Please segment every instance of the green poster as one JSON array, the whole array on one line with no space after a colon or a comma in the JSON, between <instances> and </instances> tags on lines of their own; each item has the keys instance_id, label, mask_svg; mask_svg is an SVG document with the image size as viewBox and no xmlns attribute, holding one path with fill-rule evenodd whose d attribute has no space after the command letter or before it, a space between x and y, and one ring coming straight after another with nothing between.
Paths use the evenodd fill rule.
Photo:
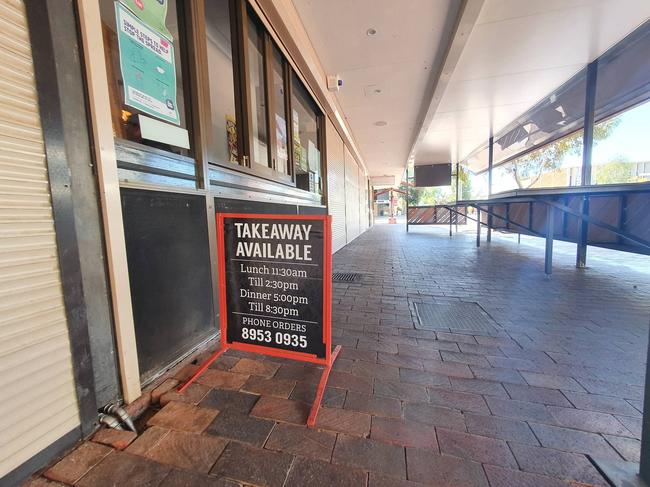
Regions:
<instances>
[{"instance_id":1,"label":"green poster","mask_svg":"<svg viewBox=\"0 0 650 487\"><path fill-rule=\"evenodd\" d=\"M119 0L125 5L145 24L151 28L167 37L170 41L174 39L166 26L166 21L168 0Z\"/></svg>"},{"instance_id":2,"label":"green poster","mask_svg":"<svg viewBox=\"0 0 650 487\"><path fill-rule=\"evenodd\" d=\"M173 44L144 23L120 3L115 2L121 73L123 80L125 104L141 111L159 118L179 125L180 121L176 103L176 75Z\"/></svg>"}]
</instances>

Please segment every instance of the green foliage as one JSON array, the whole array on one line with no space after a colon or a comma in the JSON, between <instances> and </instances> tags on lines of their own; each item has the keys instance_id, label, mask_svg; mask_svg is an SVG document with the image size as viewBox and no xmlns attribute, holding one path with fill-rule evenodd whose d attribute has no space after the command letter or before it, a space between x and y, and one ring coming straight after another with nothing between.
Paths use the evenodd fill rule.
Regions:
<instances>
[{"instance_id":1,"label":"green foliage","mask_svg":"<svg viewBox=\"0 0 650 487\"><path fill-rule=\"evenodd\" d=\"M399 189L403 192L402 194L403 196L405 192L406 193L408 194L408 205L411 206L416 206L417 204L417 195L415 190L412 186L408 187L406 181L402 180L400 184Z\"/></svg>"},{"instance_id":2,"label":"green foliage","mask_svg":"<svg viewBox=\"0 0 650 487\"><path fill-rule=\"evenodd\" d=\"M459 178L460 182L459 199L464 200L471 199L471 195L472 191L471 185L470 172L461 165L459 168ZM457 184L457 180L453 180L454 187L453 187L455 195L455 184Z\"/></svg>"},{"instance_id":3,"label":"green foliage","mask_svg":"<svg viewBox=\"0 0 650 487\"><path fill-rule=\"evenodd\" d=\"M639 182L644 179L634 175L635 164L623 160L618 161L612 161L602 165L592 166L592 182L595 184L614 184Z\"/></svg>"},{"instance_id":4,"label":"green foliage","mask_svg":"<svg viewBox=\"0 0 650 487\"><path fill-rule=\"evenodd\" d=\"M417 202L419 206L426 205L434 205L449 202L449 190L444 191L446 187L429 187L425 188L415 188Z\"/></svg>"},{"instance_id":5,"label":"green foliage","mask_svg":"<svg viewBox=\"0 0 650 487\"><path fill-rule=\"evenodd\" d=\"M408 191L408 202L409 206L421 206L441 204L453 202L455 198L455 177L452 177L452 186L430 187L421 187L417 188L411 186ZM400 186L401 190L406 191L406 187L403 182Z\"/></svg>"}]
</instances>

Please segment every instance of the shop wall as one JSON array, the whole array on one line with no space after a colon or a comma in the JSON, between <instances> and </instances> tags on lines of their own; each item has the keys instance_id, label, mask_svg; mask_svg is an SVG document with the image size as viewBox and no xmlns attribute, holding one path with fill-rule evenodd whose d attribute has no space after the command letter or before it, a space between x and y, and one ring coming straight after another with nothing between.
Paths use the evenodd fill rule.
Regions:
<instances>
[{"instance_id":1,"label":"shop wall","mask_svg":"<svg viewBox=\"0 0 650 487\"><path fill-rule=\"evenodd\" d=\"M129 272L138 350L138 359L142 384L147 383L194 348L198 344L216 334L215 318L213 314L212 289L205 199L201 196L157 191L147 191L136 189L122 189L122 204Z\"/></svg>"},{"instance_id":2,"label":"shop wall","mask_svg":"<svg viewBox=\"0 0 650 487\"><path fill-rule=\"evenodd\" d=\"M328 200L328 212L332 216L333 252L337 251L369 228L368 187L368 179L363 170L354 158L335 129L332 123L328 119L327 124L327 138Z\"/></svg>"},{"instance_id":3,"label":"shop wall","mask_svg":"<svg viewBox=\"0 0 650 487\"><path fill-rule=\"evenodd\" d=\"M368 194L367 185L368 181L363 171L359 166L358 170L359 198L359 215L360 221L359 223L360 233L363 233L368 227Z\"/></svg>"},{"instance_id":4,"label":"shop wall","mask_svg":"<svg viewBox=\"0 0 650 487\"><path fill-rule=\"evenodd\" d=\"M345 166L344 145L342 140L331 123L328 118L326 129L328 184L328 207L329 213L332 217L332 248L334 253L347 244L346 220Z\"/></svg>"},{"instance_id":5,"label":"shop wall","mask_svg":"<svg viewBox=\"0 0 650 487\"><path fill-rule=\"evenodd\" d=\"M359 217L360 212L359 197L358 170L357 164L349 150L345 147L345 172L346 216L347 242L349 243L360 234Z\"/></svg>"},{"instance_id":6,"label":"shop wall","mask_svg":"<svg viewBox=\"0 0 650 487\"><path fill-rule=\"evenodd\" d=\"M80 421L73 369L50 189L31 49L24 5L20 0L0 2L0 20L4 26L0 33L0 92L3 102L0 112L0 210L3 215L0 231L0 275L3 291L0 302L0 387L4 392L0 402L1 419L0 434L0 484L11 483L5 476L46 448L79 430Z\"/></svg>"}]
</instances>

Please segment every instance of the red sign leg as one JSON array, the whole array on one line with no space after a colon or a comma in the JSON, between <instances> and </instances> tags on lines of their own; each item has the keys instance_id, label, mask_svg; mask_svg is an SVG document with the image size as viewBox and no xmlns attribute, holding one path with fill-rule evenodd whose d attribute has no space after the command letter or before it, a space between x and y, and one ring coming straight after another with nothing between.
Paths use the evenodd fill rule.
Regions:
<instances>
[{"instance_id":1,"label":"red sign leg","mask_svg":"<svg viewBox=\"0 0 650 487\"><path fill-rule=\"evenodd\" d=\"M323 370L316 394L316 396L307 421L307 425L310 427L314 426L316 422L316 418L319 411L329 375L333 364L341 349L341 345L337 345L331 356L331 362Z\"/></svg>"},{"instance_id":2,"label":"red sign leg","mask_svg":"<svg viewBox=\"0 0 650 487\"><path fill-rule=\"evenodd\" d=\"M195 373L182 385L178 388L177 392L181 393L202 374L217 358L227 350L227 348L222 346L222 347L214 353L211 357L207 359Z\"/></svg>"}]
</instances>

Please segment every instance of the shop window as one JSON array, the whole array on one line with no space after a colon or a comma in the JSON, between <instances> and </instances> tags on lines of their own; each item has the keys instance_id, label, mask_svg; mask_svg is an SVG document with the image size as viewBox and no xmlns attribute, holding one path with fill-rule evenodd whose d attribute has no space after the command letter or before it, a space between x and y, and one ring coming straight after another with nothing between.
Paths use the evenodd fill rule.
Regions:
<instances>
[{"instance_id":1,"label":"shop window","mask_svg":"<svg viewBox=\"0 0 650 487\"><path fill-rule=\"evenodd\" d=\"M296 186L301 189L315 193L322 194L321 166L321 160L319 138L319 112L306 89L294 72L292 80L291 107L292 111L291 118L293 141L292 145L295 174Z\"/></svg>"},{"instance_id":2,"label":"shop window","mask_svg":"<svg viewBox=\"0 0 650 487\"><path fill-rule=\"evenodd\" d=\"M211 127L208 148L208 160L213 163L224 162L239 163L236 108L235 101L235 88L233 74L233 55L231 31L229 0L210 0L205 3L205 22L211 116Z\"/></svg>"},{"instance_id":3,"label":"shop window","mask_svg":"<svg viewBox=\"0 0 650 487\"><path fill-rule=\"evenodd\" d=\"M114 137L188 156L190 147L184 91L182 64L183 43L179 23L177 0L169 0L162 5L155 2L141 2L134 0L100 0L100 6Z\"/></svg>"},{"instance_id":4,"label":"shop window","mask_svg":"<svg viewBox=\"0 0 650 487\"><path fill-rule=\"evenodd\" d=\"M288 126L286 112L286 88L287 84L286 79L286 63L282 55L274 45L272 51L272 82L273 114L272 123L275 133L275 145L274 168L281 174L290 174L288 146Z\"/></svg>"},{"instance_id":5,"label":"shop window","mask_svg":"<svg viewBox=\"0 0 650 487\"><path fill-rule=\"evenodd\" d=\"M250 101L250 112L251 167L259 166L270 167L268 149L268 136L266 112L267 107L265 65L264 58L264 31L249 14L247 26L247 65L249 73L249 83L248 90Z\"/></svg>"}]
</instances>

